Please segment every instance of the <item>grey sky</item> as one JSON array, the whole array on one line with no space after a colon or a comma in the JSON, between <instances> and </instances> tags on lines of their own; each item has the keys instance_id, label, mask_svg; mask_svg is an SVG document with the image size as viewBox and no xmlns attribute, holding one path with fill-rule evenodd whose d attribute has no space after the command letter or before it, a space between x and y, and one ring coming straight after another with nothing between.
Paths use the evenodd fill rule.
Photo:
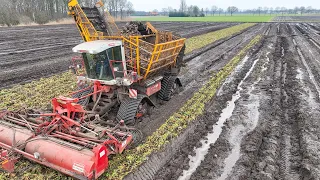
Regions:
<instances>
[{"instance_id":1,"label":"grey sky","mask_svg":"<svg viewBox=\"0 0 320 180\"><path fill-rule=\"evenodd\" d=\"M201 8L211 7L211 6L215 5L224 9L225 9L229 6L235 6L241 9L252 9L260 6L263 7L282 7L293 8L296 6L311 6L315 8L320 8L320 0L214 0L216 1L210 0L186 0L188 6L191 5L197 5ZM157 9L161 12L161 9L169 6L175 9L179 9L180 0L130 0L134 5L135 10L148 11L152 11L153 9Z\"/></svg>"}]
</instances>

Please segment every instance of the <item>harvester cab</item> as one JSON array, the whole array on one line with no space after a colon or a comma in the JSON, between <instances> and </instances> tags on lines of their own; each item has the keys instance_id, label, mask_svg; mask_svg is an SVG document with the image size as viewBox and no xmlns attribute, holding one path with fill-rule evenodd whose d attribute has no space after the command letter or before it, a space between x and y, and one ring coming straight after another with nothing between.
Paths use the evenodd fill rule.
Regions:
<instances>
[{"instance_id":1,"label":"harvester cab","mask_svg":"<svg viewBox=\"0 0 320 180\"><path fill-rule=\"evenodd\" d=\"M99 40L95 41L85 42L80 44L73 48L73 52L82 54L83 63L79 64L75 64L71 67L76 69L75 72L82 68L86 71L86 75L80 74L82 75L77 74L78 76L78 80L89 82L99 81L102 85L117 85L130 86L132 83L132 72L127 70L127 63L125 59L124 48L121 40Z\"/></svg>"}]
</instances>

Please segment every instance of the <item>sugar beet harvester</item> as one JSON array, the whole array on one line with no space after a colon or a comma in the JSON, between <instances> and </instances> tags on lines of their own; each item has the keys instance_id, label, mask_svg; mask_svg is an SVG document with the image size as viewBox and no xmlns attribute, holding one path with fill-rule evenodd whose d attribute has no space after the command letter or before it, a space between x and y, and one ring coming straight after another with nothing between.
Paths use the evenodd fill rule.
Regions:
<instances>
[{"instance_id":1,"label":"sugar beet harvester","mask_svg":"<svg viewBox=\"0 0 320 180\"><path fill-rule=\"evenodd\" d=\"M129 32L135 36L130 36L126 33L120 32L112 17L109 13L104 11L103 3L98 2L94 8L85 7L81 7L76 0L69 1L69 14L73 16L82 37L85 42L73 48L73 51L82 55L79 59L74 59L74 63L73 68L78 76L79 90L73 97L79 97L87 95L87 99L82 99L80 103L89 110L95 112L104 118L111 109L120 105L116 118L118 120L124 120L127 125L132 125L154 105L149 97L155 94L161 99L166 101L170 99L173 93L177 87L181 86L180 80L177 78L184 55L184 45L185 39L175 36L171 32L157 31L149 22L145 25L138 23L132 23L127 26L135 26L134 32ZM86 71L85 75L81 73Z\"/></svg>"},{"instance_id":2,"label":"sugar beet harvester","mask_svg":"<svg viewBox=\"0 0 320 180\"><path fill-rule=\"evenodd\" d=\"M170 32L158 31L149 22L144 25L137 23L131 23L137 30L136 35L131 36L120 32L109 13L105 11L102 3L98 2L95 7L81 7L76 0L69 0L69 14L73 16L82 37L85 42L73 48L74 52L82 54L79 58L74 58L72 67L78 78L78 90L67 97L52 98L52 105L53 111L49 113L42 113L31 110L22 110L14 112L4 111L0 112L0 168L10 172L14 172L14 164L22 157L51 168L78 179L96 179L108 169L108 157L113 154L122 153L128 146L139 143L142 138L142 131L126 126L135 124L136 120L141 118L154 105L149 97L154 96L162 100L168 101L174 92L181 84L177 76L180 70L184 53L184 45L185 39L175 36ZM116 119L112 122L105 120L109 115L111 109L117 109Z\"/></svg>"}]
</instances>

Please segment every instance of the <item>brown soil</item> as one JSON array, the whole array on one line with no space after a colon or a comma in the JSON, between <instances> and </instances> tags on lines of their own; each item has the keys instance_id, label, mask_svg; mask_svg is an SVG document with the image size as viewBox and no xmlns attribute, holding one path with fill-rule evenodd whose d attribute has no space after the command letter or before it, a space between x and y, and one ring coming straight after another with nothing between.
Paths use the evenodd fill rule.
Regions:
<instances>
[{"instance_id":1,"label":"brown soil","mask_svg":"<svg viewBox=\"0 0 320 180\"><path fill-rule=\"evenodd\" d=\"M286 179L319 179L320 175L320 123L319 119L320 113L320 25L315 23L273 23L271 24L259 24L233 37L211 44L209 48L204 48L199 52L192 52L186 66L182 71L181 78L185 87L184 91L174 96L172 100L164 104L157 103L158 107L150 117L146 117L138 126L146 136L151 134L171 115L176 111L201 87L208 81L213 73L218 71L226 64L257 34L264 34L262 42L249 52L247 57L242 60L235 70L227 79L219 90L217 94L206 106L204 115L199 118L193 128L192 134L187 134L177 149L166 155L168 160L164 163L154 164L159 170L148 179L178 179L191 167L195 167L194 171L189 171L190 175L180 179ZM17 54L11 54L22 59L14 64L9 61L3 61L7 68L18 66L29 68L24 62L30 62L30 66L41 64L42 60L26 61ZM4 49L1 53L9 52L5 45L6 41L0 39L0 44ZM192 157L197 155L204 158L198 165ZM190 27L190 24L186 23L180 27L176 24L170 28ZM205 152L195 151L203 146L208 146ZM57 32L64 33L60 26L51 26L57 28ZM15 47L24 47L17 40ZM24 31L17 26L16 34ZM169 27L169 22L161 25ZM198 57L194 57L194 53L199 53ZM75 32L74 39L79 36ZM215 135L207 137L208 133ZM27 173L33 173L31 168ZM193 25L188 32L192 32ZM57 175L57 177L63 178L64 176ZM31 33L33 27L29 27ZM0 33L4 30L0 28ZM10 38L14 41L15 37Z\"/></svg>"},{"instance_id":2,"label":"brown soil","mask_svg":"<svg viewBox=\"0 0 320 180\"><path fill-rule=\"evenodd\" d=\"M319 138L320 126L318 118L320 114L319 100L320 90L319 86L320 66L320 48L317 38L319 38L318 24L284 24L272 24L260 47L251 53L248 58L244 60L230 76L210 103L207 104L204 116L199 119L200 124L192 135L188 136L173 158L161 169L153 179L178 179L195 163L190 161L190 157L201 154L205 159L195 166L195 171L189 171L191 176L185 176L180 179L320 179L320 168ZM205 139L208 132L217 132L220 122L226 114L230 115L222 122L221 133L217 133L216 140L211 144L207 144L213 139ZM206 144L210 146L207 151L198 154L194 150Z\"/></svg>"}]
</instances>

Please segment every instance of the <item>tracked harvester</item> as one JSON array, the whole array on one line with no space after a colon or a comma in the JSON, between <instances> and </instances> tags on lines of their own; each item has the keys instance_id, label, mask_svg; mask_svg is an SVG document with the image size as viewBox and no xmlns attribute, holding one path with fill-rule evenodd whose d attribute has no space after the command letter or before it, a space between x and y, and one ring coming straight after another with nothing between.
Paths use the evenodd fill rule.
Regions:
<instances>
[{"instance_id":1,"label":"tracked harvester","mask_svg":"<svg viewBox=\"0 0 320 180\"><path fill-rule=\"evenodd\" d=\"M153 95L157 95L159 99L168 101L176 89L182 86L179 79L177 77L183 60L185 45L185 39L178 36L173 35L172 32L159 31L149 23L143 24L139 23L135 23L137 32L136 35L132 35L122 34L108 12L104 11L104 6L100 0L95 7L81 7L76 0L69 1L69 14L73 16L80 33L85 42L73 48L74 52L81 54L79 58L73 60L74 64L73 67L78 76L79 86L79 91L75 96L93 93L92 95L81 102L88 110L93 111L104 117L108 116L108 112L113 108L119 106L116 120L124 120L126 124L134 125L135 121L148 112L150 107L154 106L153 102L149 99ZM102 87L107 89L98 93L96 92Z\"/></svg>"},{"instance_id":2,"label":"tracked harvester","mask_svg":"<svg viewBox=\"0 0 320 180\"><path fill-rule=\"evenodd\" d=\"M73 64L71 68L77 76L78 84L78 90L70 93L68 97L59 97L52 99L52 110L49 114L32 110L22 110L14 112L6 111L0 112L0 168L13 173L15 163L22 157L56 170L78 179L96 179L107 170L110 155L121 153L128 147L137 145L142 139L142 132L127 125L134 126L137 120L142 120L144 115L148 114L155 105L151 99L170 100L175 91L182 85L178 77L184 54L185 39L174 35L170 32L159 31L150 24L133 23L137 29L136 34L132 35L124 34L119 30L112 17L104 8L103 4L99 1L94 7L81 7L77 0L69 0L69 13L74 19L81 35L85 42L76 46L72 50L80 55L72 59Z\"/></svg>"}]
</instances>

